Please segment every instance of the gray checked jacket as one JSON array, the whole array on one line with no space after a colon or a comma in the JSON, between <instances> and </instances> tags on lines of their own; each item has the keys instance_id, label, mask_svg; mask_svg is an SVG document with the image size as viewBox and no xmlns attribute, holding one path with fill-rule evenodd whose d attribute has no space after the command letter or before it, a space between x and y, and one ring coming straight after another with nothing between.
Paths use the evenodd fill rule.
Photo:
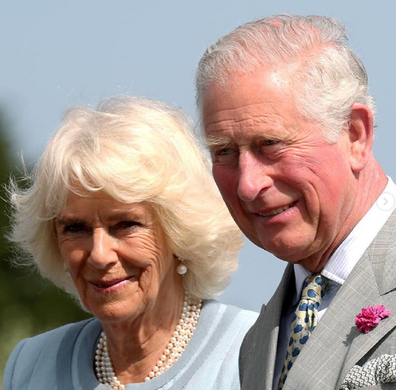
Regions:
<instances>
[{"instance_id":1,"label":"gray checked jacket","mask_svg":"<svg viewBox=\"0 0 396 390\"><path fill-rule=\"evenodd\" d=\"M290 371L283 390L339 390L354 366L363 366L372 360L388 355L396 355L396 212L394 212L365 252L335 297ZM259 319L246 336L242 345L239 360L241 386L243 390L272 390L280 319L283 304L287 304L288 287L294 284L293 266L288 265L278 289L268 304L263 306ZM370 332L366 334L359 332L355 325L355 317L363 308L380 303L392 312L390 317L382 321ZM396 383L375 383L371 381L369 386L355 388L375 390L376 389L396 389Z\"/></svg>"}]
</instances>

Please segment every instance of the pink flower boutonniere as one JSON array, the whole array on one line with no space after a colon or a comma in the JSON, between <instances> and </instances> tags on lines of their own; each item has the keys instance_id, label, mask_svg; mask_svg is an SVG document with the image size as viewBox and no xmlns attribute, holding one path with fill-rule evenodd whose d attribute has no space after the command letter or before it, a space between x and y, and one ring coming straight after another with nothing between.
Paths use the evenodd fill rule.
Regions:
<instances>
[{"instance_id":1,"label":"pink flower boutonniere","mask_svg":"<svg viewBox=\"0 0 396 390\"><path fill-rule=\"evenodd\" d=\"M357 314L355 318L355 322L357 327L360 332L364 333L368 333L374 328L384 319L390 316L391 312L384 307L386 306L380 305L375 305L362 309L361 313Z\"/></svg>"}]
</instances>

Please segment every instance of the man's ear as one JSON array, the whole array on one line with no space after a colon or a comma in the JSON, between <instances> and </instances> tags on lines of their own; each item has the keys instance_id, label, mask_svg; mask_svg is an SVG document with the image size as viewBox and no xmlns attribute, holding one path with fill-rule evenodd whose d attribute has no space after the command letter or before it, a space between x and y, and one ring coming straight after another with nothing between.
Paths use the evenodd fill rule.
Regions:
<instances>
[{"instance_id":1,"label":"man's ear","mask_svg":"<svg viewBox=\"0 0 396 390\"><path fill-rule=\"evenodd\" d=\"M371 155L374 136L374 130L373 115L370 109L366 105L359 103L354 103L352 107L348 131L350 143L350 162L352 171L356 173L360 172L366 165Z\"/></svg>"}]
</instances>

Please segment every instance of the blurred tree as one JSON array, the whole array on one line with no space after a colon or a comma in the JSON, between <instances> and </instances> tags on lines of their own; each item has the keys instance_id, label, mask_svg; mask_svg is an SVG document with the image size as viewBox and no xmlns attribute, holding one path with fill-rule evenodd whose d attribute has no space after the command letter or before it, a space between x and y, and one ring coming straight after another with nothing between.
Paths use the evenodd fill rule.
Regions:
<instances>
[{"instance_id":1,"label":"blurred tree","mask_svg":"<svg viewBox=\"0 0 396 390\"><path fill-rule=\"evenodd\" d=\"M35 271L27 268L22 269L11 266L10 259L16 255L12 253L12 248L5 237L9 224L8 214L10 210L8 206L4 186L8 181L11 174L17 175L14 163L9 154L9 142L6 136L5 127L5 122L2 115L0 115L0 224L1 228L0 239L0 349L0 384L2 383L3 373L7 359L17 342L24 338L52 329L66 323L78 321L91 316L82 310L68 295L45 280Z\"/></svg>"}]
</instances>

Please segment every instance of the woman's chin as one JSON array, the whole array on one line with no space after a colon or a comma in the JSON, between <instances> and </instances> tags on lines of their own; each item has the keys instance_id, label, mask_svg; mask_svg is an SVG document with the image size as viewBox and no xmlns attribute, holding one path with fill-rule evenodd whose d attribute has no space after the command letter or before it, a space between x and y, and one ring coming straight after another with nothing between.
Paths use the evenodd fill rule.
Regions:
<instances>
[{"instance_id":1,"label":"woman's chin","mask_svg":"<svg viewBox=\"0 0 396 390\"><path fill-rule=\"evenodd\" d=\"M105 287L90 286L89 290L86 295L86 299L83 302L84 307L100 320L114 322L129 317L133 317L139 305L138 301L141 300L138 287L138 283L136 279L121 282L111 286Z\"/></svg>"},{"instance_id":2,"label":"woman's chin","mask_svg":"<svg viewBox=\"0 0 396 390\"><path fill-rule=\"evenodd\" d=\"M98 308L93 312L94 316L100 320L103 324L108 323L119 323L125 321L129 322L135 320L138 315L139 310L136 304L130 304L126 305L121 302L117 304L110 304L108 303L101 306L103 307Z\"/></svg>"}]
</instances>

